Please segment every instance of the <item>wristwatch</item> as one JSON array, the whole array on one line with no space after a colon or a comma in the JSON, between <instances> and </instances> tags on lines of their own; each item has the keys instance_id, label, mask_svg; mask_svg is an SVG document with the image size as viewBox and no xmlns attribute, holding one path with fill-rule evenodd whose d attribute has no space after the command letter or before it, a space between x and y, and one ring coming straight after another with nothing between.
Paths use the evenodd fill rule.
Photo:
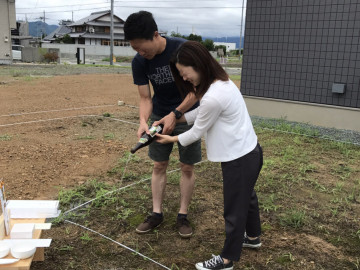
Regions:
<instances>
[{"instance_id":1,"label":"wristwatch","mask_svg":"<svg viewBox=\"0 0 360 270\"><path fill-rule=\"evenodd\" d=\"M175 114L175 118L177 119L180 119L182 117L183 113L175 109L176 110L171 111Z\"/></svg>"}]
</instances>

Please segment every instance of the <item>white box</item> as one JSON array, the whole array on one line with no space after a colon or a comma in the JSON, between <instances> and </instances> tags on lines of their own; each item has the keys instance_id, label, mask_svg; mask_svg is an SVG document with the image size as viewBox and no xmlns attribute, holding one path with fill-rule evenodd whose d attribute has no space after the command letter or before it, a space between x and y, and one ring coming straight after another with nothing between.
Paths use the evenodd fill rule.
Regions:
<instances>
[{"instance_id":1,"label":"white box","mask_svg":"<svg viewBox=\"0 0 360 270\"><path fill-rule=\"evenodd\" d=\"M13 225L13 226L10 233L10 238L13 239L32 239L35 227L34 223L17 223Z\"/></svg>"},{"instance_id":2,"label":"white box","mask_svg":"<svg viewBox=\"0 0 360 270\"><path fill-rule=\"evenodd\" d=\"M9 200L6 206L10 213L10 218L44 218L57 217L60 213L60 209L58 211L59 201L55 200Z\"/></svg>"}]
</instances>

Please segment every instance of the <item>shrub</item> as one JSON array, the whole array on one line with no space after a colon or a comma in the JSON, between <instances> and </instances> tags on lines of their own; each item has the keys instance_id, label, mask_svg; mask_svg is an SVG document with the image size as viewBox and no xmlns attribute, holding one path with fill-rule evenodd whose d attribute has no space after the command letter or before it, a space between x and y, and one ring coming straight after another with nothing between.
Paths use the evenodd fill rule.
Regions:
<instances>
[{"instance_id":1,"label":"shrub","mask_svg":"<svg viewBox=\"0 0 360 270\"><path fill-rule=\"evenodd\" d=\"M55 62L57 61L59 57L57 53L58 52L48 52L44 54L44 59L48 62Z\"/></svg>"}]
</instances>

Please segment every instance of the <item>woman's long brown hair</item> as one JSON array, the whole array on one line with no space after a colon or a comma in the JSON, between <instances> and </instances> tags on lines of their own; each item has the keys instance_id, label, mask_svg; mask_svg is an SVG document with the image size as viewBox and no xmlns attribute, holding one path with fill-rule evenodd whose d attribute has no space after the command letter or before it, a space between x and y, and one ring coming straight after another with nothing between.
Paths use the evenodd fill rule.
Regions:
<instances>
[{"instance_id":1,"label":"woman's long brown hair","mask_svg":"<svg viewBox=\"0 0 360 270\"><path fill-rule=\"evenodd\" d=\"M180 46L175 53L170 61L171 70L178 88L184 97L189 93L193 92L197 98L201 98L207 91L212 83L216 80L226 81L229 79L228 75L218 62L212 57L208 51L205 46L198 42L194 41L187 41ZM193 85L189 81L184 81L177 68L176 67L176 62L184 66L191 66L195 71L199 73L200 77L200 84L196 88L196 92Z\"/></svg>"}]
</instances>

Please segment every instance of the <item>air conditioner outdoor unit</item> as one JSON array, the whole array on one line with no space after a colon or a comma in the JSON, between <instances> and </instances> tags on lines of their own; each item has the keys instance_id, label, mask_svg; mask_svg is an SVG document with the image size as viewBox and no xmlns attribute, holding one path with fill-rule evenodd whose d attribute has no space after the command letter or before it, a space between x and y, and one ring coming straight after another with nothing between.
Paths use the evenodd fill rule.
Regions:
<instances>
[{"instance_id":1,"label":"air conditioner outdoor unit","mask_svg":"<svg viewBox=\"0 0 360 270\"><path fill-rule=\"evenodd\" d=\"M89 28L89 32L92 33L96 32L95 31L94 28Z\"/></svg>"}]
</instances>

